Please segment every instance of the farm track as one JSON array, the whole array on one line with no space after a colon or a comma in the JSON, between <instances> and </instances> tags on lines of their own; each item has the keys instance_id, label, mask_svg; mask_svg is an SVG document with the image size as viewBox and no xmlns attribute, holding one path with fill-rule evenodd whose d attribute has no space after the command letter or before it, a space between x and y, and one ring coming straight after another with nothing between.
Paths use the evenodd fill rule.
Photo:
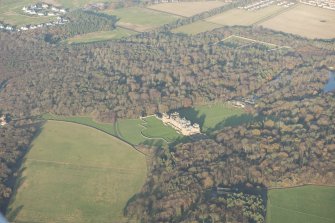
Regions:
<instances>
[{"instance_id":1,"label":"farm track","mask_svg":"<svg viewBox=\"0 0 335 223\"><path fill-rule=\"evenodd\" d=\"M93 166L85 165L75 164L67 162L53 161L48 160L44 160L28 158L27 161L37 162L42 163L49 163L53 164L62 165L70 166L82 168L99 169L109 169L121 171L125 171L128 173L133 173L138 171L138 169L119 168L115 167L105 166Z\"/></svg>"},{"instance_id":2,"label":"farm track","mask_svg":"<svg viewBox=\"0 0 335 223\"><path fill-rule=\"evenodd\" d=\"M189 17L178 14L173 13L169 12L156 9L150 8L146 8L146 9L161 13L165 13L165 14L177 16L183 18L189 18Z\"/></svg>"},{"instance_id":3,"label":"farm track","mask_svg":"<svg viewBox=\"0 0 335 223\"><path fill-rule=\"evenodd\" d=\"M304 212L300 211L287 208L286 208L279 206L270 204L269 206L268 204L268 206L277 208L282 209L286 211L293 212L301 214L310 216L319 218L327 220L327 221L330 220L330 222L334 219L327 218L317 215L311 214Z\"/></svg>"},{"instance_id":4,"label":"farm track","mask_svg":"<svg viewBox=\"0 0 335 223\"><path fill-rule=\"evenodd\" d=\"M261 19L258 21L252 24L251 25L251 26L256 25L258 25L275 17L283 13L291 10L298 6L300 4L296 4L291 7L286 8L277 12L276 12L273 14Z\"/></svg>"}]
</instances>

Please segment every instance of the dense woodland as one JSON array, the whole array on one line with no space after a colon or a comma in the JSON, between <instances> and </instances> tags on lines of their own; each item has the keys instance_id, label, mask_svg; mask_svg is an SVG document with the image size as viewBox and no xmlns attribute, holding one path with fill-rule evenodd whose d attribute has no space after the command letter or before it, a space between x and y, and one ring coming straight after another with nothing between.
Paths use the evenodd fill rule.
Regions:
<instances>
[{"instance_id":1,"label":"dense woodland","mask_svg":"<svg viewBox=\"0 0 335 223\"><path fill-rule=\"evenodd\" d=\"M335 41L310 40L257 27L227 27L194 36L175 34L162 30L139 34L123 40L81 45L54 44L44 41L45 33L9 34L0 32L0 108L11 115L14 121L0 129L1 169L1 198L10 197L12 189L10 183L17 166L17 162L28 148L31 140L40 128L33 117L48 112L64 115L98 115L103 120L112 122L119 118L129 118L217 101L225 101L241 97L256 96L257 100L256 106L248 110L256 117L254 122L214 132L212 136L192 137L185 141L155 150L150 173L141 193L132 198L125 210L127 216L140 219L144 222L264 222L265 206L263 191L265 187L289 186L307 183L334 184L335 158L335 93L323 93L323 87L328 78L327 66L333 66L335 61ZM291 48L276 49L263 44L244 44L238 41L232 42L220 41L231 35L239 35ZM60 34L71 35L79 31L73 28L73 33L63 30ZM233 190L225 193L226 188Z\"/></svg>"}]
</instances>

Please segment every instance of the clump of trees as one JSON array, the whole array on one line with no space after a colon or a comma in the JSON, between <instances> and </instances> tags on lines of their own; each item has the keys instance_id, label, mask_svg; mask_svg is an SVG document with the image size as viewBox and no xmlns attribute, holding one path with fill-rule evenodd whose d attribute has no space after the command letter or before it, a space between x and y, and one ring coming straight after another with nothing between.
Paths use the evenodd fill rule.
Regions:
<instances>
[{"instance_id":1,"label":"clump of trees","mask_svg":"<svg viewBox=\"0 0 335 223\"><path fill-rule=\"evenodd\" d=\"M116 28L116 23L118 20L116 16L109 15L93 11L85 10L81 10L77 9L79 10L72 11L67 14L67 19L70 21L63 25L50 28L43 32L45 36L44 40L50 43L56 43L67 38L78 35L92 32L103 31L108 31L112 30Z\"/></svg>"}]
</instances>

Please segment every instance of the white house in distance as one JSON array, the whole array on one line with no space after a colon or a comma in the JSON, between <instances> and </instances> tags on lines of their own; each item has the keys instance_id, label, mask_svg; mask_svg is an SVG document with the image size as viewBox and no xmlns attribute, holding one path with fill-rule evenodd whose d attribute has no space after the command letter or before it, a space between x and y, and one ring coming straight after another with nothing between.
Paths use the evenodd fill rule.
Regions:
<instances>
[{"instance_id":1,"label":"white house in distance","mask_svg":"<svg viewBox=\"0 0 335 223\"><path fill-rule=\"evenodd\" d=\"M5 115L2 115L0 118L0 126L4 126L8 124L7 123Z\"/></svg>"},{"instance_id":2,"label":"white house in distance","mask_svg":"<svg viewBox=\"0 0 335 223\"><path fill-rule=\"evenodd\" d=\"M184 118L181 118L178 112L175 112L169 115L165 113L163 113L161 118L156 116L157 118L161 119L164 124L169 125L175 129L181 134L187 136L188 136L201 133L199 124L196 123L192 124L191 121L188 120Z\"/></svg>"}]
</instances>

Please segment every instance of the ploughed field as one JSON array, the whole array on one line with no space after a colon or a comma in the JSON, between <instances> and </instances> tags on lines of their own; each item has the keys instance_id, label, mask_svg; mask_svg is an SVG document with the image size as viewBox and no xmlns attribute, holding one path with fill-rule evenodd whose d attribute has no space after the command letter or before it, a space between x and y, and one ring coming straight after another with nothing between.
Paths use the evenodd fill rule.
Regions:
<instances>
[{"instance_id":1,"label":"ploughed field","mask_svg":"<svg viewBox=\"0 0 335 223\"><path fill-rule=\"evenodd\" d=\"M267 214L266 223L282 223L284 222L289 223L335 223L335 213L334 209L335 205L335 187L319 186L303 186L303 187L280 189L273 189L268 191Z\"/></svg>"},{"instance_id":2,"label":"ploughed field","mask_svg":"<svg viewBox=\"0 0 335 223\"><path fill-rule=\"evenodd\" d=\"M162 3L156 4L149 6L149 8L155 10L169 13L175 15L183 16L186 17L190 17L197 14L216 8L223 6L223 5L227 3L220 1L196 1L192 2L186 2L166 3Z\"/></svg>"},{"instance_id":3,"label":"ploughed field","mask_svg":"<svg viewBox=\"0 0 335 223\"><path fill-rule=\"evenodd\" d=\"M145 156L137 151L129 145L118 139L93 128L72 123L53 121L48 121L44 126L42 131L33 143L31 149L26 156L22 169L22 176L19 177L17 190L12 200L6 217L11 221L18 222L123 222L123 210L128 200L140 190L145 181L147 172Z\"/></svg>"},{"instance_id":4,"label":"ploughed field","mask_svg":"<svg viewBox=\"0 0 335 223\"><path fill-rule=\"evenodd\" d=\"M284 12L279 15L260 23L263 27L270 28L276 30L295 34L310 38L335 38L335 11L301 4L292 9Z\"/></svg>"}]
</instances>

